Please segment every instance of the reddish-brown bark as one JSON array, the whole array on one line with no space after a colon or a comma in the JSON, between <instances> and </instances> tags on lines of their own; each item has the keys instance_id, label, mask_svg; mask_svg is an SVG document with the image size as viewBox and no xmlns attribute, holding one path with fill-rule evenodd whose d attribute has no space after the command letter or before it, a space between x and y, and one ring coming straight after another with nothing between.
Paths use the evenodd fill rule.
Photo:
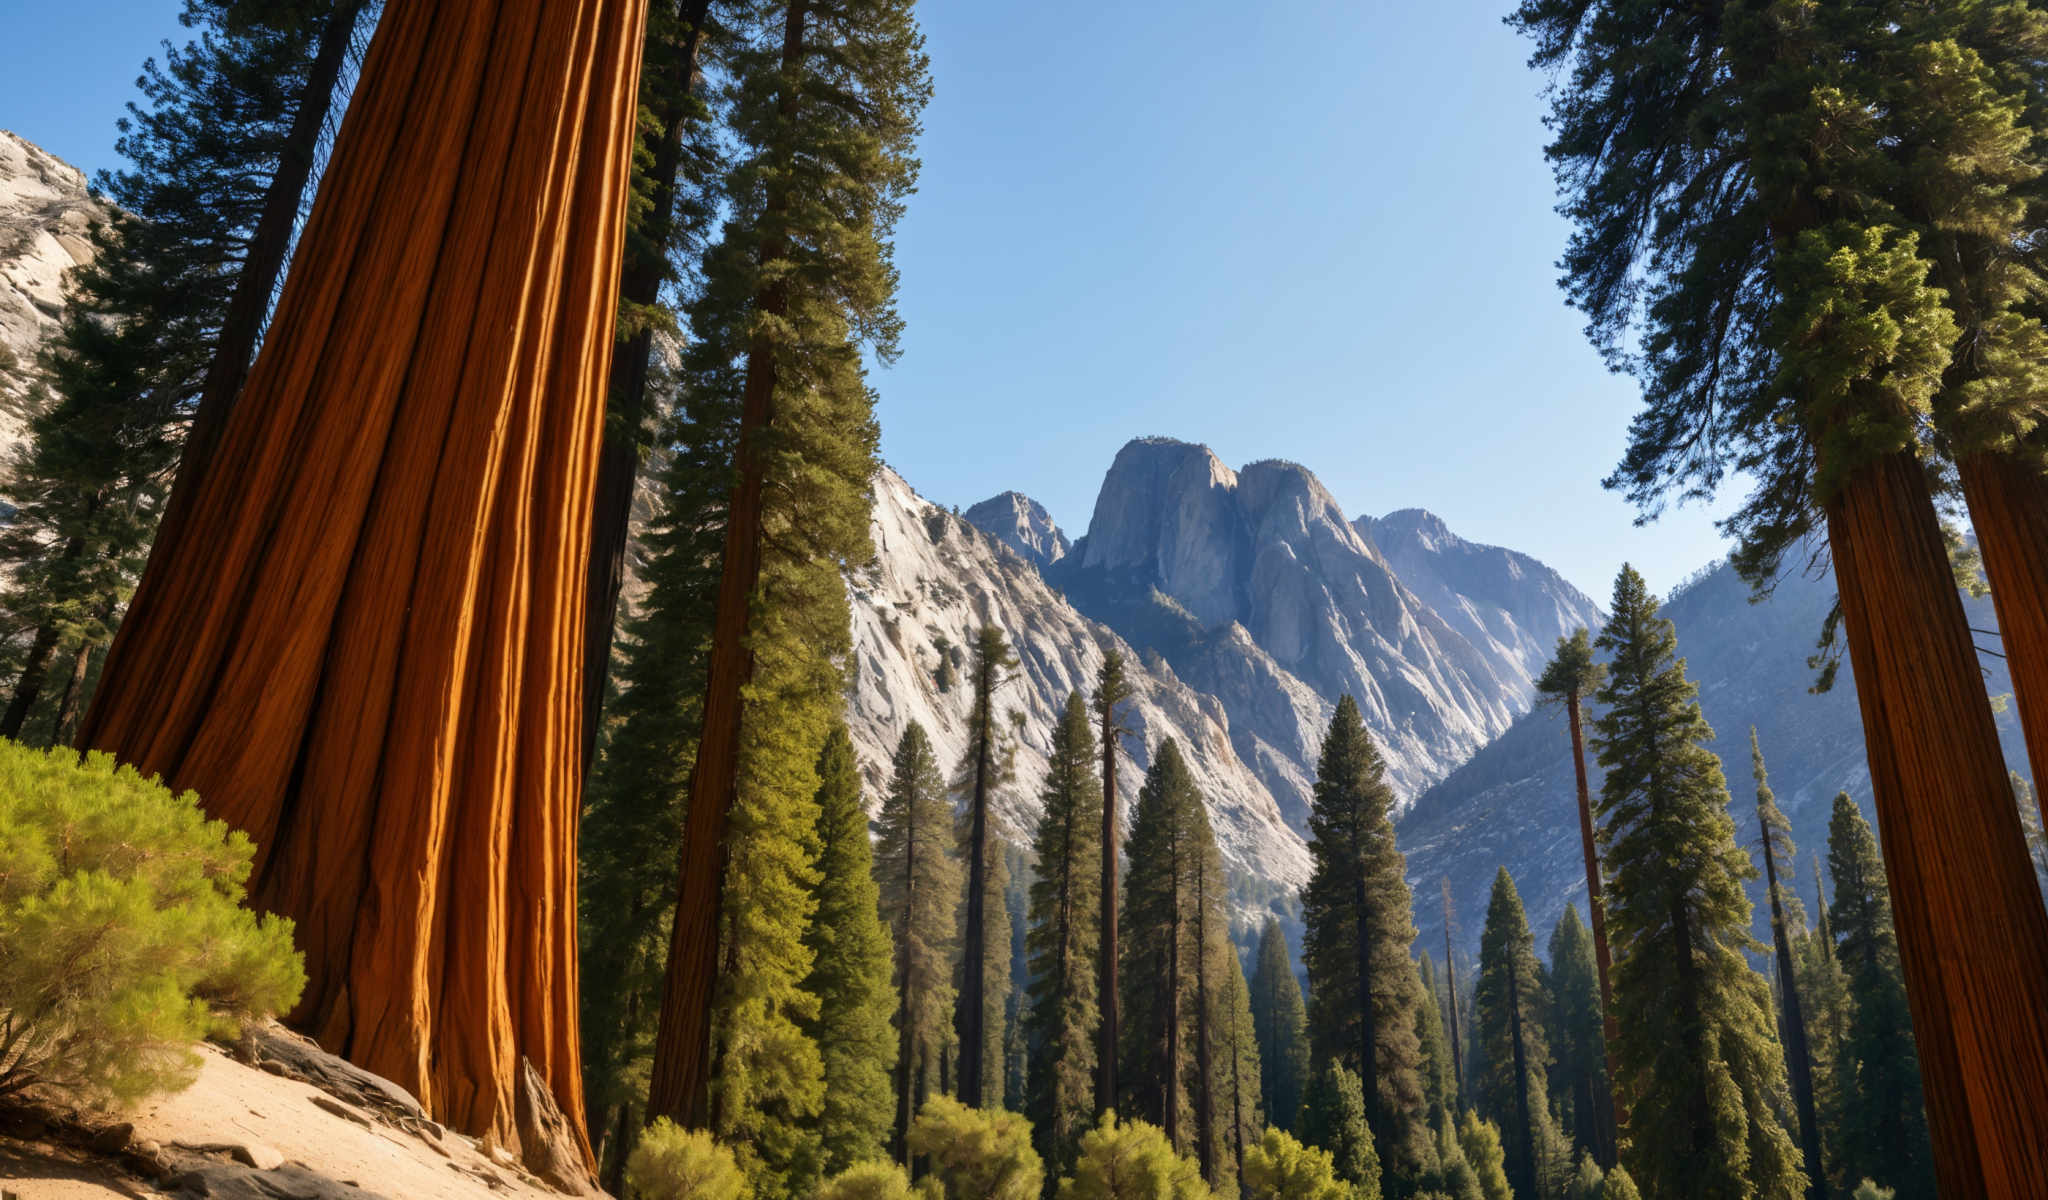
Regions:
<instances>
[{"instance_id":1,"label":"reddish-brown bark","mask_svg":"<svg viewBox=\"0 0 2048 1200\"><path fill-rule=\"evenodd\" d=\"M412 1090L441 1121L516 1147L521 1057L528 1058L583 1142L576 1002L575 838L579 783L580 635L589 514L613 324L645 0L417 0L388 7L372 45L265 344L179 526L166 529L114 644L79 739L199 792L211 813L249 832L258 845L254 900L295 918L310 980L295 1020L337 1051Z\"/></svg>"},{"instance_id":2,"label":"reddish-brown bark","mask_svg":"<svg viewBox=\"0 0 2048 1200\"><path fill-rule=\"evenodd\" d=\"M752 677L751 610L761 569L766 458L761 445L775 421L776 348L764 332L749 345L742 388L736 479L729 506L704 698L699 750L693 769L680 866L678 896L652 1064L648 1117L666 1116L688 1129L709 1126L714 996L730 814L737 801L745 686ZM788 197L776 191L766 200L759 260L766 265L784 257L780 228ZM787 9L781 55L784 71L792 74L803 58L804 1L792 0ZM771 282L754 300L759 313L778 319L788 311L785 289ZM797 97L792 89L780 101L786 114L793 112Z\"/></svg>"},{"instance_id":3,"label":"reddish-brown bark","mask_svg":"<svg viewBox=\"0 0 2048 1200\"><path fill-rule=\"evenodd\" d=\"M1939 1179L1943 1195L2022 1198L2048 1195L2048 920L2028 862L1978 664L1921 465L1908 453L1895 453L1850 473L1827 506L1828 529L1863 722L1879 825L1913 1019Z\"/></svg>"},{"instance_id":4,"label":"reddish-brown bark","mask_svg":"<svg viewBox=\"0 0 2048 1200\"><path fill-rule=\"evenodd\" d=\"M2006 657L2038 799L2048 815L2048 474L2020 458L1987 452L1962 456L1957 463L1998 619L2001 647Z\"/></svg>"}]
</instances>

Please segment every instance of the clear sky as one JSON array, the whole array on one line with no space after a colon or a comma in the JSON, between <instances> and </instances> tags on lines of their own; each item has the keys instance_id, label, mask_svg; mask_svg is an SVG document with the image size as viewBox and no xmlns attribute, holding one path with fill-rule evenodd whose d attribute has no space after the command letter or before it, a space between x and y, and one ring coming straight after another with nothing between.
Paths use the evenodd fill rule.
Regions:
<instances>
[{"instance_id":1,"label":"clear sky","mask_svg":"<svg viewBox=\"0 0 2048 1200\"><path fill-rule=\"evenodd\" d=\"M1707 511L1680 509L1645 529L1598 481L1617 460L1638 395L1631 381L1608 374L1557 291L1555 262L1566 236L1542 153L1543 80L1525 67L1526 47L1500 20L1509 0L1275 0L1261 5L1206 0L924 0L936 92L926 120L923 182L898 237L907 330L901 362L877 375L885 457L933 501L964 506L1011 487L1038 497L1073 536L1085 531L1103 472L1128 438L1157 433L1209 444L1231 466L1275 456L1310 466L1353 515L1426 506L1467 537L1533 552L1604 603L1618 563L1631 559L1661 591L1724 551ZM179 30L176 0L0 0L0 123L88 170L113 165L113 129L143 59Z\"/></svg>"}]
</instances>

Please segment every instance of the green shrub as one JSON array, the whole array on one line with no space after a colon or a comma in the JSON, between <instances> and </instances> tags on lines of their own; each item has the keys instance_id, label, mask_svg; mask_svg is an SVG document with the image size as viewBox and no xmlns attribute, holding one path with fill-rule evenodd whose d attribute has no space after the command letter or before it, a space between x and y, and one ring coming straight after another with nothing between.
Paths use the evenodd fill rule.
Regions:
<instances>
[{"instance_id":1,"label":"green shrub","mask_svg":"<svg viewBox=\"0 0 2048 1200\"><path fill-rule=\"evenodd\" d=\"M81 758L68 748L34 751L0 738L0 1097L42 1084L89 1102L125 1104L191 1083L199 1062L192 1043L292 1007L304 986L303 962L292 946L292 922L241 907L254 849L246 836L204 816L193 793L174 796L160 783L97 753Z\"/></svg>"},{"instance_id":2,"label":"green shrub","mask_svg":"<svg viewBox=\"0 0 2048 1200\"><path fill-rule=\"evenodd\" d=\"M1031 1146L1031 1124L1014 1112L970 1109L951 1097L938 1096L926 1101L911 1129L908 1140L911 1153L928 1158L931 1176L937 1178L950 1200L1039 1200L1043 1178L1042 1160Z\"/></svg>"},{"instance_id":3,"label":"green shrub","mask_svg":"<svg viewBox=\"0 0 2048 1200\"><path fill-rule=\"evenodd\" d=\"M1618 1165L1606 1174L1603 1184L1603 1200L1641 1200L1641 1195L1625 1167Z\"/></svg>"},{"instance_id":4,"label":"green shrub","mask_svg":"<svg viewBox=\"0 0 2048 1200\"><path fill-rule=\"evenodd\" d=\"M1288 1134L1275 1128L1267 1128L1260 1142L1246 1150L1242 1173L1242 1200L1354 1200L1354 1185L1336 1179L1333 1158L1327 1151L1305 1146Z\"/></svg>"},{"instance_id":5,"label":"green shrub","mask_svg":"<svg viewBox=\"0 0 2048 1200\"><path fill-rule=\"evenodd\" d=\"M1060 1182L1059 1200L1209 1200L1210 1193L1194 1161L1177 1155L1161 1130L1145 1121L1118 1122L1113 1113L1104 1113L1098 1126L1082 1137L1073 1176Z\"/></svg>"},{"instance_id":6,"label":"green shrub","mask_svg":"<svg viewBox=\"0 0 2048 1200\"><path fill-rule=\"evenodd\" d=\"M914 1200L915 1195L907 1175L898 1164L882 1161L857 1163L823 1183L817 1193L817 1200Z\"/></svg>"},{"instance_id":7,"label":"green shrub","mask_svg":"<svg viewBox=\"0 0 2048 1200\"><path fill-rule=\"evenodd\" d=\"M1865 1177L1859 1184L1853 1194L1852 1200L1893 1200L1896 1193L1895 1189L1881 1187L1872 1180Z\"/></svg>"},{"instance_id":8,"label":"green shrub","mask_svg":"<svg viewBox=\"0 0 2048 1200\"><path fill-rule=\"evenodd\" d=\"M666 1118L657 1118L642 1134L626 1164L626 1193L637 1200L749 1200L752 1192L730 1149L716 1143L707 1131L681 1129Z\"/></svg>"}]
</instances>

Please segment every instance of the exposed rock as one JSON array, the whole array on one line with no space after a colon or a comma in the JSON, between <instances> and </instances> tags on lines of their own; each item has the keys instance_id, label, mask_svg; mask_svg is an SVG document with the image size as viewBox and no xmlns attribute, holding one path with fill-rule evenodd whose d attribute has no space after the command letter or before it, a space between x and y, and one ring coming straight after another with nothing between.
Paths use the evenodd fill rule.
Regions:
<instances>
[{"instance_id":1,"label":"exposed rock","mask_svg":"<svg viewBox=\"0 0 2048 1200\"><path fill-rule=\"evenodd\" d=\"M132 1123L122 1122L106 1126L93 1132L87 1142L88 1147L96 1153L111 1155L120 1152L128 1146L135 1130Z\"/></svg>"},{"instance_id":2,"label":"exposed rock","mask_svg":"<svg viewBox=\"0 0 2048 1200\"><path fill-rule=\"evenodd\" d=\"M310 1084L346 1102L423 1124L432 1124L416 1098L400 1086L323 1049L316 1042L271 1020L249 1029L243 1049L262 1069Z\"/></svg>"},{"instance_id":3,"label":"exposed rock","mask_svg":"<svg viewBox=\"0 0 2048 1200\"><path fill-rule=\"evenodd\" d=\"M171 1190L174 1195L212 1200L385 1200L381 1195L328 1177L295 1165L266 1169L256 1169L242 1165L221 1165L187 1172L171 1182Z\"/></svg>"},{"instance_id":4,"label":"exposed rock","mask_svg":"<svg viewBox=\"0 0 2048 1200\"><path fill-rule=\"evenodd\" d=\"M1160 738L1178 739L1203 789L1225 860L1234 873L1289 891L1307 878L1306 847L1232 743L1231 716L1222 702L1187 685L1158 655L1144 655L1106 628L1082 616L1049 586L1029 562L968 522L919 497L893 470L877 475L872 535L878 558L850 579L855 647L849 681L848 717L872 806L878 806L896 743L911 720L924 724L942 766L951 771L965 751L969 695L959 682L942 692L938 681L942 645L957 656L956 675L977 627L989 622L1005 630L1021 659L1014 680L997 695L1000 707L1025 714L1015 776L996 796L997 821L1011 842L1023 842L1035 827L1055 716L1071 692L1091 693L1105 647L1118 647L1131 665L1135 695L1127 714L1137 733L1124 740L1120 777L1132 793Z\"/></svg>"},{"instance_id":5,"label":"exposed rock","mask_svg":"<svg viewBox=\"0 0 2048 1200\"><path fill-rule=\"evenodd\" d=\"M547 1084L528 1059L521 1057L516 1117L523 1167L548 1185L570 1195L601 1195L601 1190L585 1166L582 1144L574 1128L561 1112Z\"/></svg>"},{"instance_id":6,"label":"exposed rock","mask_svg":"<svg viewBox=\"0 0 2048 1200\"><path fill-rule=\"evenodd\" d=\"M967 520L1041 569L1064 557L1070 549L1070 543L1043 506L1031 498L1015 491L1007 491L970 507L964 515Z\"/></svg>"},{"instance_id":7,"label":"exposed rock","mask_svg":"<svg viewBox=\"0 0 2048 1200\"><path fill-rule=\"evenodd\" d=\"M92 258L91 227L111 215L109 207L91 195L83 173L15 134L0 129L0 459L20 439L32 414L22 406L25 384L39 348L57 331L67 292L66 272Z\"/></svg>"}]
</instances>

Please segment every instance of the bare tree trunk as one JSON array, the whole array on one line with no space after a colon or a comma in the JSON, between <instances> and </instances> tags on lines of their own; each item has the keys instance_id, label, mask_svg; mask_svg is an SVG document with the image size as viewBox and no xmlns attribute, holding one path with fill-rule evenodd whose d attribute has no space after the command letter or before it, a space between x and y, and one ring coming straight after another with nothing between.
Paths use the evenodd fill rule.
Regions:
<instances>
[{"instance_id":1,"label":"bare tree trunk","mask_svg":"<svg viewBox=\"0 0 2048 1200\"><path fill-rule=\"evenodd\" d=\"M83 642L76 651L64 691L60 695L53 722L52 743L58 745L66 744L79 716L79 708L95 645Z\"/></svg>"},{"instance_id":2,"label":"bare tree trunk","mask_svg":"<svg viewBox=\"0 0 2048 1200\"><path fill-rule=\"evenodd\" d=\"M286 266L286 257L318 152L319 141L334 104L340 77L365 0L337 0L328 15L237 278L186 438L163 524L184 520L197 479L208 469L228 416L247 379L273 295Z\"/></svg>"},{"instance_id":3,"label":"bare tree trunk","mask_svg":"<svg viewBox=\"0 0 2048 1200\"><path fill-rule=\"evenodd\" d=\"M189 497L189 521L164 530L110 653L79 739L204 796L210 812L255 840L254 903L294 918L310 978L295 1020L329 1047L412 1091L440 1121L500 1145L519 1147L522 1058L548 1086L588 1163L578 1043L575 834L581 773L575 729L587 532L623 236L644 0L569 5L533 0L421 0L391 7L378 28L264 346Z\"/></svg>"},{"instance_id":4,"label":"bare tree trunk","mask_svg":"<svg viewBox=\"0 0 2048 1200\"><path fill-rule=\"evenodd\" d=\"M2048 1196L2048 919L2028 860L1976 656L1920 463L1903 452L1860 468L1848 477L1827 507L1828 528L1859 700L1941 1191L1947 1196Z\"/></svg>"},{"instance_id":5,"label":"bare tree trunk","mask_svg":"<svg viewBox=\"0 0 2048 1200\"><path fill-rule=\"evenodd\" d=\"M1611 1169L1618 1159L1618 1126L1626 1121L1626 1111L1617 1089L1619 1074L1615 1054L1618 1032L1610 981L1611 960L1605 921L1602 880L1597 852L1584 747L1582 706L1579 694L1573 690L1566 697L1575 771L1578 810L1589 899L1589 911L1595 950L1603 1018L1605 1084L1610 1106L1605 1114L1589 1114L1597 1136L1593 1137L1602 1166Z\"/></svg>"},{"instance_id":6,"label":"bare tree trunk","mask_svg":"<svg viewBox=\"0 0 2048 1200\"><path fill-rule=\"evenodd\" d=\"M752 598L760 574L765 463L762 444L775 419L776 369L772 342L758 334L747 355L737 456L739 470L729 509L704 700L700 746L693 773L679 874L679 891L652 1068L648 1117L667 1116L686 1128L705 1128L709 1115L713 1005L730 812L738 800L738 773L743 721L742 693L753 672L753 657L748 647ZM792 0L786 14L782 52L784 73L794 73L804 57L805 0ZM779 283L767 286L755 302L762 315L777 319L787 312L787 295ZM765 223L773 231L789 200L779 191L767 198ZM782 258L781 237L771 232L758 251L763 264ZM780 102L786 114L795 111L796 94L787 90Z\"/></svg>"},{"instance_id":7,"label":"bare tree trunk","mask_svg":"<svg viewBox=\"0 0 2048 1200\"><path fill-rule=\"evenodd\" d=\"M582 724L583 760L587 771L595 760L596 738L610 675L611 654L640 457L642 428L647 418L653 328L643 323L615 346L608 391L608 409L592 511L590 566L587 585ZM621 307L647 308L657 303L667 272L666 254L671 250L684 131L698 114L694 98L710 0L684 0L680 43L647 56L647 71L664 70L677 75L660 94L672 102L656 114L657 128L643 138L652 157L650 205L639 244L629 243L621 280Z\"/></svg>"}]
</instances>

